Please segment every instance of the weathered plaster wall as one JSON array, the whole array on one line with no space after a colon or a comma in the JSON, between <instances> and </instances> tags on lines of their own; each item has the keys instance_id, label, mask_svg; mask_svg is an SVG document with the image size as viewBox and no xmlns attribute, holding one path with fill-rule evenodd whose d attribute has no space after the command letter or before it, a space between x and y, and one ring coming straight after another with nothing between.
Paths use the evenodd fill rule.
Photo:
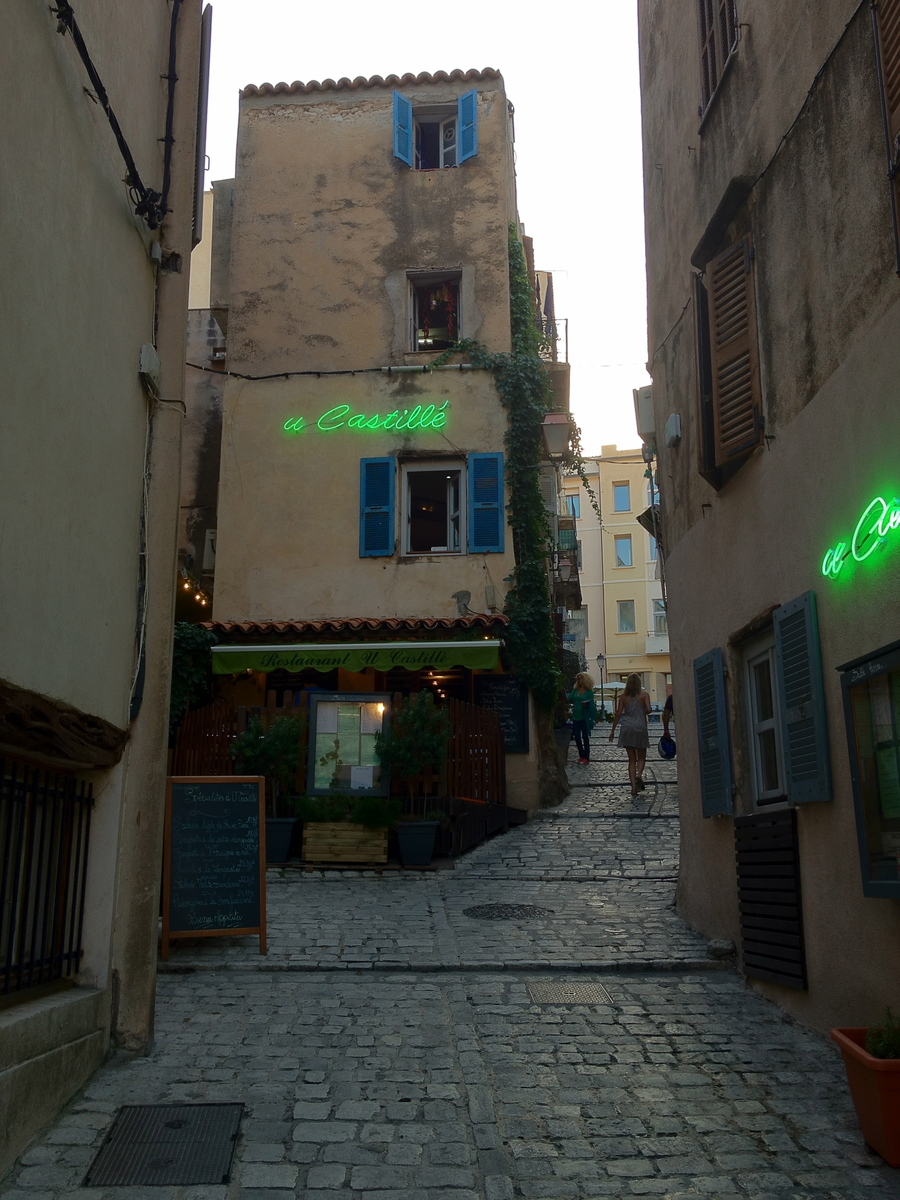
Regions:
<instances>
[{"instance_id":1,"label":"weathered plaster wall","mask_svg":"<svg viewBox=\"0 0 900 1200\"><path fill-rule=\"evenodd\" d=\"M489 375L483 372L436 372L428 376L379 374L250 382L229 379L226 391L219 498L217 564L213 619L220 621L315 619L330 617L457 616L453 593L461 589L472 592L471 609L486 612L485 586L495 586L500 604L514 562L508 529L504 554L361 558L359 552L360 458L393 455L421 456L452 455L458 463L468 451L502 451L506 420ZM450 405L446 429L401 434L342 428L325 433L315 426L318 417L340 403L369 415L429 404L441 405L447 399ZM309 417L309 427L299 434L286 434L283 422L297 416Z\"/></svg>"},{"instance_id":2,"label":"weathered plaster wall","mask_svg":"<svg viewBox=\"0 0 900 1200\"><path fill-rule=\"evenodd\" d=\"M479 153L456 170L413 171L392 155L392 91L391 87L245 98L242 102L238 139L238 169L230 275L229 365L252 364L256 374L302 367L332 371L404 362L408 323L405 272L417 269L463 269L462 332L498 350L509 349L507 223L516 220L506 97L498 80L479 84ZM452 82L401 87L415 104L454 103L472 84Z\"/></svg>"},{"instance_id":3,"label":"weathered plaster wall","mask_svg":"<svg viewBox=\"0 0 900 1200\"><path fill-rule=\"evenodd\" d=\"M643 1L640 8L651 361L658 430L672 411L682 414L682 444L659 450L682 811L680 912L709 935L738 938L733 822L701 818L692 661L714 646L725 647L736 781L735 812L752 811L740 647L728 648L729 639L757 615L812 588L817 598L834 791L834 802L799 806L798 817L809 992L755 984L813 1026L868 1024L892 1000L900 957L900 901L863 898L837 665L900 637L897 602L900 560L884 558L880 571L858 572L853 587L838 588L819 573L823 554L881 487L896 492L900 401L894 350L900 330L900 287L895 274L869 8L857 5L847 0L773 7L762 0L740 0L741 42L701 132L696 131L699 60L695 4ZM753 232L762 380L767 441L718 493L697 474L698 447L696 359L689 282L692 255L732 177L761 177L725 234L727 239ZM817 81L816 76L834 46L837 50ZM794 124L809 88L810 103Z\"/></svg>"},{"instance_id":4,"label":"weathered plaster wall","mask_svg":"<svg viewBox=\"0 0 900 1200\"><path fill-rule=\"evenodd\" d=\"M13 0L0 50L0 105L19 116L0 127L0 157L17 168L5 173L0 225L5 261L0 298L0 376L3 380L4 435L0 440L0 516L5 570L0 573L0 676L124 726L134 659L140 501L148 407L137 374L141 344L153 340L154 268L148 256L149 233L133 213L122 179L123 165L102 109L85 95L86 75L70 39L59 36L51 9ZM110 1L91 0L79 6L78 21L147 180L158 182L162 161L157 129L146 110L162 112L163 90L158 67L167 47L168 9L163 0L125 8Z\"/></svg>"}]
</instances>

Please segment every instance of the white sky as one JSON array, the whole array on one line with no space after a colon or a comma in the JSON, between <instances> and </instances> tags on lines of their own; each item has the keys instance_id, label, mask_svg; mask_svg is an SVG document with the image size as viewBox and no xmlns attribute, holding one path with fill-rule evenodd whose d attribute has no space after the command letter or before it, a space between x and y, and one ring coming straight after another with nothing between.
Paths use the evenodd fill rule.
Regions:
<instances>
[{"instance_id":1,"label":"white sky","mask_svg":"<svg viewBox=\"0 0 900 1200\"><path fill-rule=\"evenodd\" d=\"M233 176L239 89L247 84L491 67L501 70L515 113L519 215L535 244L536 267L553 271L558 317L568 317L573 410L582 429L585 454L597 455L602 444L638 447L631 389L649 382L644 365L647 354L636 5L628 0L559 1L555 3L481 1L472 5L426 5L405 9L359 0L314 4L293 0L214 0L208 151L211 167L208 180Z\"/></svg>"}]
</instances>

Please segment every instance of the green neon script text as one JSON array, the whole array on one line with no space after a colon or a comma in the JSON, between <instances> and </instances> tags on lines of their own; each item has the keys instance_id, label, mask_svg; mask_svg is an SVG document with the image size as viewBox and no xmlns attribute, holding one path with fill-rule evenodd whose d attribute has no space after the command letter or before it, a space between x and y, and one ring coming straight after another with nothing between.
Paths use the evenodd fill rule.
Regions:
<instances>
[{"instance_id":1,"label":"green neon script text","mask_svg":"<svg viewBox=\"0 0 900 1200\"><path fill-rule=\"evenodd\" d=\"M895 498L889 502L881 497L876 497L868 505L861 515L849 543L842 541L827 550L821 565L821 572L825 577L837 578L847 558L852 556L856 561L862 562L883 545L888 534L900 527L900 499Z\"/></svg>"},{"instance_id":2,"label":"green neon script text","mask_svg":"<svg viewBox=\"0 0 900 1200\"><path fill-rule=\"evenodd\" d=\"M384 416L376 413L372 417L360 412L350 415L351 407L346 404L338 405L323 413L315 423L315 427L324 432L331 432L343 428L398 431L422 429L443 429L446 423L449 400L438 406L430 404L425 406L417 405L412 409L394 410ZM293 417L284 422L283 429L289 433L301 433L308 427L305 417Z\"/></svg>"}]
</instances>

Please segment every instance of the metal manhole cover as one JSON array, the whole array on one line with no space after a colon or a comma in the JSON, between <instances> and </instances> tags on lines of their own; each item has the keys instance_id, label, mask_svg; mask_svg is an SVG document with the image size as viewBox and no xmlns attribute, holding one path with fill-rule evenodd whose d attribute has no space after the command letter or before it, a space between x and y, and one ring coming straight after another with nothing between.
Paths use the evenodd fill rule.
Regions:
<instances>
[{"instance_id":1,"label":"metal manhole cover","mask_svg":"<svg viewBox=\"0 0 900 1200\"><path fill-rule=\"evenodd\" d=\"M553 910L549 910L528 904L509 904L495 903L471 907L463 910L463 915L475 919L498 920L533 919L546 915L552 914Z\"/></svg>"},{"instance_id":2,"label":"metal manhole cover","mask_svg":"<svg viewBox=\"0 0 900 1200\"><path fill-rule=\"evenodd\" d=\"M187 1186L197 1184L220 1184L229 1182L237 1134L244 1107L242 1103L224 1104L185 1104L126 1106L119 1110L107 1136L86 1175L83 1187L118 1186Z\"/></svg>"},{"instance_id":3,"label":"metal manhole cover","mask_svg":"<svg viewBox=\"0 0 900 1200\"><path fill-rule=\"evenodd\" d=\"M584 982L564 983L553 981L533 981L526 984L533 1003L580 1004L613 1004L612 998L608 992L601 984Z\"/></svg>"}]
</instances>

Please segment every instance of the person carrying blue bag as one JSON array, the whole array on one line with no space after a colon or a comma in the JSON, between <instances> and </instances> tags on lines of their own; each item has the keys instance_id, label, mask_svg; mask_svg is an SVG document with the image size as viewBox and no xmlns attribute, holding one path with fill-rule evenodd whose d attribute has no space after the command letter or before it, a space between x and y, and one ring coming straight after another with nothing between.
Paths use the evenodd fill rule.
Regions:
<instances>
[{"instance_id":1,"label":"person carrying blue bag","mask_svg":"<svg viewBox=\"0 0 900 1200\"><path fill-rule=\"evenodd\" d=\"M578 764L587 764L590 760L590 735L597 718L597 712L594 698L592 677L585 673L579 673L575 679L575 688L567 695L567 699L572 705L573 732L579 757Z\"/></svg>"}]
</instances>

